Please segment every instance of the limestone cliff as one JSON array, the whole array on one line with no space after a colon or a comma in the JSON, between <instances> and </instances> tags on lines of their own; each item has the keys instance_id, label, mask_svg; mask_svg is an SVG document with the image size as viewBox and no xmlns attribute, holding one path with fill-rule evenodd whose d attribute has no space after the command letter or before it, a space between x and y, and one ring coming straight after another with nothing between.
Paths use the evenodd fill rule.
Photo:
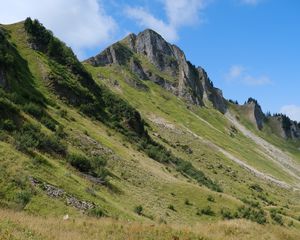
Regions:
<instances>
[{"instance_id":1,"label":"limestone cliff","mask_svg":"<svg viewBox=\"0 0 300 240\"><path fill-rule=\"evenodd\" d=\"M247 102L243 105L242 106L243 112L246 118L252 123L260 130L263 128L264 122L266 118L266 117L261 108L261 107L257 101L258 100L252 99L254 98L249 98Z\"/></svg>"},{"instance_id":2,"label":"limestone cliff","mask_svg":"<svg viewBox=\"0 0 300 240\"><path fill-rule=\"evenodd\" d=\"M152 30L148 29L136 35L131 34L121 41L112 45L96 56L85 61L95 66L103 66L113 64L125 65L142 80L150 80L160 85L169 91L190 103L202 106L207 105L211 105L224 114L226 111L226 102L222 95L222 91L214 87L206 72L200 67L197 68L188 61L183 51L178 47L167 42L157 33ZM145 59L159 71L155 72L144 62L138 59ZM174 78L174 82L169 80Z\"/></svg>"}]
</instances>

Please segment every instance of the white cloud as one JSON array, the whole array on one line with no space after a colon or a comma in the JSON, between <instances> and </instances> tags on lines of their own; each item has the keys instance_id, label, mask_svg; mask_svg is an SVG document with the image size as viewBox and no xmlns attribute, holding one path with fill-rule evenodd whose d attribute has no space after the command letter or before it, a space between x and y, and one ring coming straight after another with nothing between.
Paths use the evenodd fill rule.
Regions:
<instances>
[{"instance_id":1,"label":"white cloud","mask_svg":"<svg viewBox=\"0 0 300 240\"><path fill-rule=\"evenodd\" d=\"M244 73L246 69L242 66L238 65L235 65L231 66L227 75L226 74L226 79L229 80L233 80L239 77Z\"/></svg>"},{"instance_id":2,"label":"white cloud","mask_svg":"<svg viewBox=\"0 0 300 240\"><path fill-rule=\"evenodd\" d=\"M162 35L166 40L174 42L174 41L178 40L178 31L180 27L187 26L195 24L199 22L199 18L200 10L203 9L207 2L207 0L161 0L164 6L164 9L167 17L167 21L164 21L156 17L147 11L143 8L139 7L127 7L125 11L126 15L131 18L137 21L137 23L143 27L150 28L156 31Z\"/></svg>"},{"instance_id":3,"label":"white cloud","mask_svg":"<svg viewBox=\"0 0 300 240\"><path fill-rule=\"evenodd\" d=\"M281 113L285 114L291 118L292 120L300 122L300 106L292 105L285 105L287 106L283 106L280 110Z\"/></svg>"},{"instance_id":4,"label":"white cloud","mask_svg":"<svg viewBox=\"0 0 300 240\"><path fill-rule=\"evenodd\" d=\"M165 8L166 13L169 20L169 24L172 26L177 27L188 25L191 25L199 21L199 10L203 9L205 5L205 1L201 0L164 0Z\"/></svg>"},{"instance_id":5,"label":"white cloud","mask_svg":"<svg viewBox=\"0 0 300 240\"><path fill-rule=\"evenodd\" d=\"M106 14L100 2L96 0L71 0L67 1L61 0L25 0L10 0L1 2L0 17L0 22L8 24L23 20L28 16L39 19L46 27L52 30L54 34L71 46L76 53L82 58L85 50L96 47L110 40L112 35L116 29L117 25L113 18Z\"/></svg>"},{"instance_id":6,"label":"white cloud","mask_svg":"<svg viewBox=\"0 0 300 240\"><path fill-rule=\"evenodd\" d=\"M170 41L174 41L178 39L178 35L176 29L170 25L167 24L161 20L156 18L152 15L142 8L139 7L135 8L127 7L125 11L127 15L136 20L137 20L140 25L144 27L153 29L154 30L163 35L166 39Z\"/></svg>"},{"instance_id":7,"label":"white cloud","mask_svg":"<svg viewBox=\"0 0 300 240\"><path fill-rule=\"evenodd\" d=\"M225 79L229 82L239 82L246 85L251 86L258 86L267 85L272 83L271 79L267 76L264 75L254 76L253 75L249 73L247 68L241 65L232 65L228 71L227 75L226 73L225 75Z\"/></svg>"}]
</instances>

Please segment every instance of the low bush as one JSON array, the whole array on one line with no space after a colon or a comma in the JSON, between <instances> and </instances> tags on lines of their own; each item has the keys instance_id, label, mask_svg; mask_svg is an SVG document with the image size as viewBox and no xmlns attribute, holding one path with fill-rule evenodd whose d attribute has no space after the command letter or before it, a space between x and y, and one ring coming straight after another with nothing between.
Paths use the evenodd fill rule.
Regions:
<instances>
[{"instance_id":1,"label":"low bush","mask_svg":"<svg viewBox=\"0 0 300 240\"><path fill-rule=\"evenodd\" d=\"M237 218L237 214L236 213L232 213L229 209L225 208L222 208L220 212L223 219L228 219L226 220Z\"/></svg>"},{"instance_id":2,"label":"low bush","mask_svg":"<svg viewBox=\"0 0 300 240\"><path fill-rule=\"evenodd\" d=\"M43 165L41 164L49 165L48 161L41 155L37 155L32 158L32 163L35 165Z\"/></svg>"},{"instance_id":3,"label":"low bush","mask_svg":"<svg viewBox=\"0 0 300 240\"><path fill-rule=\"evenodd\" d=\"M215 200L213 196L209 195L207 198L207 200L211 202L215 202Z\"/></svg>"},{"instance_id":4,"label":"low bush","mask_svg":"<svg viewBox=\"0 0 300 240\"><path fill-rule=\"evenodd\" d=\"M38 147L39 142L38 141L34 136L34 135L29 132L25 131L21 132L17 132L14 137L15 137L15 145L17 150L24 152Z\"/></svg>"},{"instance_id":5,"label":"low bush","mask_svg":"<svg viewBox=\"0 0 300 240\"><path fill-rule=\"evenodd\" d=\"M56 122L51 118L47 116L43 116L41 119L41 123L49 129L49 130L54 131L56 130Z\"/></svg>"},{"instance_id":6,"label":"low bush","mask_svg":"<svg viewBox=\"0 0 300 240\"><path fill-rule=\"evenodd\" d=\"M96 208L91 208L93 209L89 210L88 214L93 217L99 218L107 216L105 212L101 208L97 207L94 207Z\"/></svg>"},{"instance_id":7,"label":"low bush","mask_svg":"<svg viewBox=\"0 0 300 240\"><path fill-rule=\"evenodd\" d=\"M176 211L175 207L173 206L175 205L170 204L168 207L168 209L173 210L171 211Z\"/></svg>"},{"instance_id":8,"label":"low bush","mask_svg":"<svg viewBox=\"0 0 300 240\"><path fill-rule=\"evenodd\" d=\"M47 136L49 135L42 134L41 133L39 141L40 140L38 147L43 151L50 153L54 153L65 156L67 153L67 147L57 136L53 135Z\"/></svg>"},{"instance_id":9,"label":"low bush","mask_svg":"<svg viewBox=\"0 0 300 240\"><path fill-rule=\"evenodd\" d=\"M143 207L140 205L139 205L134 208L134 212L139 215L142 215L143 213Z\"/></svg>"},{"instance_id":10,"label":"low bush","mask_svg":"<svg viewBox=\"0 0 300 240\"><path fill-rule=\"evenodd\" d=\"M71 165L80 171L84 173L89 173L92 169L92 167L89 159L86 157L82 155L74 154L72 154L68 156L68 160Z\"/></svg>"},{"instance_id":11,"label":"low bush","mask_svg":"<svg viewBox=\"0 0 300 240\"><path fill-rule=\"evenodd\" d=\"M237 216L240 218L244 218L260 224L265 224L267 221L265 213L262 209L254 209L250 207L247 207L243 206L238 209Z\"/></svg>"},{"instance_id":12,"label":"low bush","mask_svg":"<svg viewBox=\"0 0 300 240\"><path fill-rule=\"evenodd\" d=\"M43 117L44 113L44 111L42 107L34 103L30 102L28 103L23 106L23 110L33 116L38 119L41 119Z\"/></svg>"},{"instance_id":13,"label":"low bush","mask_svg":"<svg viewBox=\"0 0 300 240\"><path fill-rule=\"evenodd\" d=\"M68 162L74 167L78 170L84 173L88 174L92 176L100 179L105 182L107 177L109 173L105 167L106 167L107 161L104 159L98 156L99 157L89 157L79 154L70 154L68 157Z\"/></svg>"},{"instance_id":14,"label":"low bush","mask_svg":"<svg viewBox=\"0 0 300 240\"><path fill-rule=\"evenodd\" d=\"M29 191L24 191L26 190L19 192L16 194L16 201L17 203L22 205L23 207L27 205L30 202L32 195Z\"/></svg>"},{"instance_id":15,"label":"low bush","mask_svg":"<svg viewBox=\"0 0 300 240\"><path fill-rule=\"evenodd\" d=\"M67 149L66 145L61 142L59 138L54 135L49 136L41 132L40 126L31 124L29 123L25 123L19 131L15 132L14 136L15 138L15 144L17 149L21 151L27 151L34 148L50 153L54 153L62 155L66 155Z\"/></svg>"},{"instance_id":16,"label":"low bush","mask_svg":"<svg viewBox=\"0 0 300 240\"><path fill-rule=\"evenodd\" d=\"M187 198L185 201L185 205L191 206L192 204Z\"/></svg>"},{"instance_id":17,"label":"low bush","mask_svg":"<svg viewBox=\"0 0 300 240\"><path fill-rule=\"evenodd\" d=\"M215 212L210 208L212 207L208 206L200 210L201 215L203 215L214 216L215 214Z\"/></svg>"},{"instance_id":18,"label":"low bush","mask_svg":"<svg viewBox=\"0 0 300 240\"><path fill-rule=\"evenodd\" d=\"M278 224L281 225L285 224L284 223L283 219L281 215L279 215L279 212L275 209L271 209L270 211L270 215L273 221L274 221Z\"/></svg>"},{"instance_id":19,"label":"low bush","mask_svg":"<svg viewBox=\"0 0 300 240\"><path fill-rule=\"evenodd\" d=\"M6 131L12 132L13 131L17 128L14 122L10 119L5 119L4 122L3 120L1 124L0 122L0 129L2 129Z\"/></svg>"}]
</instances>

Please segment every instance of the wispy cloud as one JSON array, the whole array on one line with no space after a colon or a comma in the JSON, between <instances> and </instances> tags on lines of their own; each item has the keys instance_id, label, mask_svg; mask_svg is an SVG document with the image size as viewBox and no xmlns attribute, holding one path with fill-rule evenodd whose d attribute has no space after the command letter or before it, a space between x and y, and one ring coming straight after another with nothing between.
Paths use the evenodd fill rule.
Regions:
<instances>
[{"instance_id":1,"label":"wispy cloud","mask_svg":"<svg viewBox=\"0 0 300 240\"><path fill-rule=\"evenodd\" d=\"M237 79L238 78L242 75L243 75L246 69L243 66L239 65L234 65L232 66L231 66L227 74L226 75L226 79L229 80Z\"/></svg>"},{"instance_id":2,"label":"wispy cloud","mask_svg":"<svg viewBox=\"0 0 300 240\"><path fill-rule=\"evenodd\" d=\"M156 31L164 36L167 40L174 41L178 39L178 35L176 29L163 21L157 18L156 18L141 7L137 7L133 8L128 6L125 10L126 14L130 17L137 21L142 27L150 28Z\"/></svg>"},{"instance_id":3,"label":"wispy cloud","mask_svg":"<svg viewBox=\"0 0 300 240\"><path fill-rule=\"evenodd\" d=\"M280 110L281 113L285 114L291 118L293 120L300 122L300 106L292 105L287 105L283 106Z\"/></svg>"},{"instance_id":4,"label":"wispy cloud","mask_svg":"<svg viewBox=\"0 0 300 240\"><path fill-rule=\"evenodd\" d=\"M195 24L200 21L199 16L200 12L206 5L208 1L206 0L161 0L167 17L167 21L163 21L163 20L156 17L151 13L142 7L134 7L128 6L125 10L125 14L130 18L134 19L139 25L143 27L150 28L158 32L162 35L169 41L175 42L179 38L178 31L181 27Z\"/></svg>"},{"instance_id":5,"label":"wispy cloud","mask_svg":"<svg viewBox=\"0 0 300 240\"><path fill-rule=\"evenodd\" d=\"M225 77L226 81L231 82L239 82L246 85L251 86L258 86L267 85L272 83L271 79L267 76L264 75L254 76L251 74L249 72L247 68L241 65L232 65L228 71L225 75Z\"/></svg>"},{"instance_id":6,"label":"wispy cloud","mask_svg":"<svg viewBox=\"0 0 300 240\"><path fill-rule=\"evenodd\" d=\"M73 48L77 55L84 57L84 51L93 48L112 40L112 36L117 28L117 24L113 18L106 14L101 0L72 0L68 1L56 0L46 0L42 1L38 0L28 0L24 1L16 0L11 0L1 3L0 23L11 23L23 20L27 17L38 18L46 27L51 29L57 36Z\"/></svg>"}]
</instances>

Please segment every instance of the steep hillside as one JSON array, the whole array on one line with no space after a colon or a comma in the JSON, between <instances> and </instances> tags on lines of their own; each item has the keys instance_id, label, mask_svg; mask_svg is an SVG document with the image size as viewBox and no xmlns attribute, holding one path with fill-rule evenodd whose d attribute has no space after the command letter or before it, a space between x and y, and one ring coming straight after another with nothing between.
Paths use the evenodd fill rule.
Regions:
<instances>
[{"instance_id":1,"label":"steep hillside","mask_svg":"<svg viewBox=\"0 0 300 240\"><path fill-rule=\"evenodd\" d=\"M243 220L227 223L229 219L243 219L265 225L259 226L249 222L245 223L249 230L267 228L274 232L274 239L280 239L280 224L290 239L297 239L300 227L299 189L300 185L300 144L295 134L281 136L273 126L272 120L264 115L254 101L249 108L227 102L219 89L215 88L203 69L194 66L186 60L183 52L177 47L168 43L160 36L149 29L138 35L131 35L108 48L97 56L80 63L72 51L36 20L28 19L24 22L11 25L0 25L0 186L0 207L10 210L3 210L0 215L0 226L4 226L3 237L14 225L20 230L17 236L23 231L33 231L32 236L44 239L40 225L53 223L67 214L73 222L84 215L93 229L98 227L95 217L109 217L114 219L101 220L125 227L114 238L120 239L121 234L129 234L134 239L144 239L139 235L127 232L135 231L123 221L138 221L145 235L150 224L171 224L167 226L156 227L149 237L156 237L155 232L162 231L161 239L177 236L194 238L203 237L223 240L224 235L215 236L211 233L203 234L193 229L185 233L177 232L187 224L214 223L222 229L223 224L241 229ZM108 227L102 232L68 232L86 237L105 236L113 229ZM48 217L35 226L26 224L29 214ZM20 217L26 220L17 222L15 214L11 210L22 210ZM68 229L77 226L70 221Z\"/></svg>"}]
</instances>

